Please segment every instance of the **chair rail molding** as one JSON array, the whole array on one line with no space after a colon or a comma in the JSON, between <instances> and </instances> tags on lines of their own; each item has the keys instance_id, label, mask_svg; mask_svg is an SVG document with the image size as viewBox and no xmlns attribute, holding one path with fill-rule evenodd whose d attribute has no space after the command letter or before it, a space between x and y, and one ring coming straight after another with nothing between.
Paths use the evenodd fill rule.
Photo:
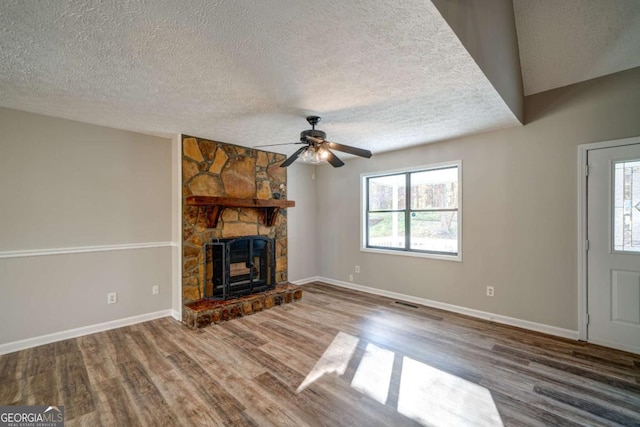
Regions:
<instances>
[{"instance_id":1,"label":"chair rail molding","mask_svg":"<svg viewBox=\"0 0 640 427\"><path fill-rule=\"evenodd\" d=\"M179 247L179 242L174 242L166 241L164 242L154 242L134 243L110 245L82 246L76 247L54 248L35 249L8 251L0 251L0 259L55 255L72 254L95 252L100 252L124 250L130 250L165 247Z\"/></svg>"}]
</instances>

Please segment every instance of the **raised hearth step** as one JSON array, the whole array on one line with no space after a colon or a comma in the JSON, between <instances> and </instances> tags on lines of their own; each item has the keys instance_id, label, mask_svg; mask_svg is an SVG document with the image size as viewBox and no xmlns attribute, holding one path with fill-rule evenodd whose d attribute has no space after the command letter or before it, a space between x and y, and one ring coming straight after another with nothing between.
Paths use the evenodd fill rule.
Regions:
<instances>
[{"instance_id":1,"label":"raised hearth step","mask_svg":"<svg viewBox=\"0 0 640 427\"><path fill-rule=\"evenodd\" d=\"M225 300L213 300L203 299L187 304L183 307L182 320L183 324L194 330L199 328L244 316L280 305L302 299L302 287L289 283L276 285L274 289L233 299Z\"/></svg>"}]
</instances>

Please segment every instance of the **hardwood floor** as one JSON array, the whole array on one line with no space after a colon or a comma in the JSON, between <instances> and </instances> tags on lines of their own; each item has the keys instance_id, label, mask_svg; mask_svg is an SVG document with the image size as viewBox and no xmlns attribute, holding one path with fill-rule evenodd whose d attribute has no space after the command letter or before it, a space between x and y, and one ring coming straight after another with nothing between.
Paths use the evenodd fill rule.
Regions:
<instances>
[{"instance_id":1,"label":"hardwood floor","mask_svg":"<svg viewBox=\"0 0 640 427\"><path fill-rule=\"evenodd\" d=\"M66 426L89 426L290 425L294 426L453 425L560 426L640 425L640 356L539 334L425 307L409 308L389 299L318 283L305 285L302 301L192 332L174 320L166 318L0 356L0 405L64 405Z\"/></svg>"}]
</instances>

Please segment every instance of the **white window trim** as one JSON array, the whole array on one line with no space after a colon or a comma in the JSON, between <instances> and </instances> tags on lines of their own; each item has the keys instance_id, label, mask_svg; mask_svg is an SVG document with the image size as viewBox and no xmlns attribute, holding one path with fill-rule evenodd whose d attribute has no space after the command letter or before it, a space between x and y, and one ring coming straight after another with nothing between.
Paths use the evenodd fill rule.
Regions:
<instances>
[{"instance_id":1,"label":"white window trim","mask_svg":"<svg viewBox=\"0 0 640 427\"><path fill-rule=\"evenodd\" d=\"M376 172L362 173L360 177L361 188L360 189L360 251L365 252L401 256L415 257L451 261L462 262L462 252L463 243L462 234L463 230L462 197L463 192L462 183L462 160L455 160L455 161L424 165ZM448 255L444 254L395 250L372 248L366 246L367 224L366 220L367 214L367 205L366 201L367 193L367 178L411 172L417 172L435 169L445 168L446 167L457 167L458 175L458 251L457 255Z\"/></svg>"}]
</instances>

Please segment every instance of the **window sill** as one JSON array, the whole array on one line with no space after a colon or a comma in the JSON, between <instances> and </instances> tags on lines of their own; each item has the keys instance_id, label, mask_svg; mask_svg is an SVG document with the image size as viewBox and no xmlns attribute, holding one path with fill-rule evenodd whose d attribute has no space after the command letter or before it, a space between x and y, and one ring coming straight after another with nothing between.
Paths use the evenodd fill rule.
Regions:
<instances>
[{"instance_id":1,"label":"window sill","mask_svg":"<svg viewBox=\"0 0 640 427\"><path fill-rule=\"evenodd\" d=\"M384 249L374 248L360 247L361 252L366 252L379 254L412 257L423 258L448 261L462 262L462 257L461 253L454 255L437 254L431 253L418 252L404 251Z\"/></svg>"}]
</instances>

